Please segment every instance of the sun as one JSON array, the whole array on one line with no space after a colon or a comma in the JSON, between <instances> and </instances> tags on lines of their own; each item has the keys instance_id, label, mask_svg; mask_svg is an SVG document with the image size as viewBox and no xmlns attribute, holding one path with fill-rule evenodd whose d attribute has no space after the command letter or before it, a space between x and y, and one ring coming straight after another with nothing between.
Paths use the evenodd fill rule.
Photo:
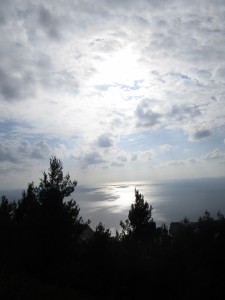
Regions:
<instances>
[{"instance_id":1,"label":"sun","mask_svg":"<svg viewBox=\"0 0 225 300\"><path fill-rule=\"evenodd\" d=\"M105 57L103 61L100 62L97 66L97 72L94 78L93 77L94 84L118 84L127 85L131 84L136 80L141 80L145 73L143 66L140 65L138 61L138 57L137 53L133 51L130 47L127 47Z\"/></svg>"}]
</instances>

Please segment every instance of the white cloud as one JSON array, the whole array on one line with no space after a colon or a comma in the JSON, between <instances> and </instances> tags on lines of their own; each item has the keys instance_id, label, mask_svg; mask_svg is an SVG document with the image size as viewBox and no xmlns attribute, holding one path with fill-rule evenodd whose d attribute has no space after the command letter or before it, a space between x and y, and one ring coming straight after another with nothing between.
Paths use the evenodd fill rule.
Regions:
<instances>
[{"instance_id":1,"label":"white cloud","mask_svg":"<svg viewBox=\"0 0 225 300\"><path fill-rule=\"evenodd\" d=\"M154 159L156 155L155 151L153 150L155 149L148 149L150 150L142 151L140 152L139 155L142 160L146 161L150 161Z\"/></svg>"},{"instance_id":2,"label":"white cloud","mask_svg":"<svg viewBox=\"0 0 225 300\"><path fill-rule=\"evenodd\" d=\"M199 148L207 141L212 149L217 148L225 122L224 108L225 98L224 88L225 52L224 18L225 8L221 1L198 2L194 1L138 1L110 1L101 0L92 5L84 1L64 1L48 2L40 0L36 1L9 1L1 2L0 21L1 42L0 85L1 132L0 137L0 160L9 166L16 165L21 157L23 162L48 156L52 152L66 159L73 157L80 158L76 162L83 166L96 166L100 168L116 164L124 167L155 158L154 151L145 149L160 149L160 151L172 151L171 145L179 143L176 139L178 132L182 132L184 140L180 143L191 149L193 158L200 155L191 141L198 141ZM127 141L132 135L142 137L145 142L138 144L138 138L131 143ZM210 155L218 158L220 150Z\"/></svg>"},{"instance_id":3,"label":"white cloud","mask_svg":"<svg viewBox=\"0 0 225 300\"><path fill-rule=\"evenodd\" d=\"M225 153L220 151L219 149L214 149L214 150L210 152L203 157L206 160L211 160L224 159L225 157Z\"/></svg>"},{"instance_id":4,"label":"white cloud","mask_svg":"<svg viewBox=\"0 0 225 300\"><path fill-rule=\"evenodd\" d=\"M182 160L172 160L174 161L169 161L168 164L170 166L181 166L185 164L186 163Z\"/></svg>"},{"instance_id":5,"label":"white cloud","mask_svg":"<svg viewBox=\"0 0 225 300\"><path fill-rule=\"evenodd\" d=\"M168 144L163 144L165 145L162 145L159 147L161 152L170 152L174 150L172 149L174 149L172 145Z\"/></svg>"}]
</instances>

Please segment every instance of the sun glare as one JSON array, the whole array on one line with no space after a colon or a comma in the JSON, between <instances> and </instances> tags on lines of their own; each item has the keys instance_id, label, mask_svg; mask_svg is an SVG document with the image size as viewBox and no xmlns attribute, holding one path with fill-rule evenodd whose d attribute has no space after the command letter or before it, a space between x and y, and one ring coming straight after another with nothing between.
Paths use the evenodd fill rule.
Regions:
<instances>
[{"instance_id":1,"label":"sun glare","mask_svg":"<svg viewBox=\"0 0 225 300\"><path fill-rule=\"evenodd\" d=\"M143 67L138 64L138 57L136 53L129 48L125 48L117 52L106 57L103 61L98 64L97 69L98 71L94 79L94 84L112 84L117 83L124 84L128 84L138 79L143 79L145 71L144 73Z\"/></svg>"}]
</instances>

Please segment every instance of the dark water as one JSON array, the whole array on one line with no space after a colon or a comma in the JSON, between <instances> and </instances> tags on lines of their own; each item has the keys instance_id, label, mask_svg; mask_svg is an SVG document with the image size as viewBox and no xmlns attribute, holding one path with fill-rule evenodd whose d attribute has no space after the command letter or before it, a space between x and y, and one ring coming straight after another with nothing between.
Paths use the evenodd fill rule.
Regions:
<instances>
[{"instance_id":1,"label":"dark water","mask_svg":"<svg viewBox=\"0 0 225 300\"><path fill-rule=\"evenodd\" d=\"M145 199L153 208L153 217L159 226L164 221L168 226L171 221L177 221L181 220L186 216L192 221L198 220L198 217L202 215L206 209L215 217L218 210L225 214L225 177L221 178L188 179L184 180L148 182L126 182L110 183L97 186L90 186L78 185L75 191L71 197L77 201L81 209L80 213L84 220L90 219L93 229L101 220L107 228L115 228L119 229L119 224L120 220L126 220L130 206L134 200L134 191L136 187L144 195ZM4 194L11 200L16 199L21 196L21 191L16 190L14 191L0 191L1 195Z\"/></svg>"}]
</instances>

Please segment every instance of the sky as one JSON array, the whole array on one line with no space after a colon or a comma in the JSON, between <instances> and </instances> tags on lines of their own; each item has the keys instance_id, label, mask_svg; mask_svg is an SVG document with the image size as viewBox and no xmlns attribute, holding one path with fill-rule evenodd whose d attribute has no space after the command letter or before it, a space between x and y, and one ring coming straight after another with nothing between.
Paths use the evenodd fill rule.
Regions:
<instances>
[{"instance_id":1,"label":"sky","mask_svg":"<svg viewBox=\"0 0 225 300\"><path fill-rule=\"evenodd\" d=\"M62 160L65 172L69 172L72 178L83 184L97 184L101 182L128 181L225 176L225 0L205 1L115 0L75 1L63 0L46 1L40 0L0 0L0 55L0 189L25 188L28 182L38 183L44 170L48 169L50 156L53 155Z\"/></svg>"}]
</instances>

